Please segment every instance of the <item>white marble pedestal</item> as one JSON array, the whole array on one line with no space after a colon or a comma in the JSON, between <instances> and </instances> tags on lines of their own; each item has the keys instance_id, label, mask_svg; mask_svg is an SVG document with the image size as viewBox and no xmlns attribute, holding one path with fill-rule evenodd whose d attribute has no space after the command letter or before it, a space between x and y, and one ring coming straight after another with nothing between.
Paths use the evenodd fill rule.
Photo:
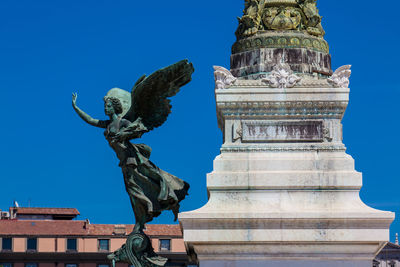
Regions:
<instances>
[{"instance_id":1,"label":"white marble pedestal","mask_svg":"<svg viewBox=\"0 0 400 267\"><path fill-rule=\"evenodd\" d=\"M341 121L349 100L349 89L338 83L316 76L302 76L287 88L272 88L267 79L249 80L237 80L227 70L216 68L216 90L217 112L220 126L224 134L224 143L219 156L214 160L214 171L206 176L210 202L198 210L179 214L179 220L183 228L185 244L191 256L199 261L200 267L273 266L313 266L370 267L375 256L389 239L389 227L394 218L393 213L373 209L365 205L358 196L362 185L362 174L355 171L353 158L346 153L342 140L342 128Z\"/></svg>"},{"instance_id":2,"label":"white marble pedestal","mask_svg":"<svg viewBox=\"0 0 400 267\"><path fill-rule=\"evenodd\" d=\"M371 267L372 265L371 261L356 261L358 260L350 261L344 261L336 260L338 261L315 260L294 260L290 261L282 260L274 260L260 261L254 260L256 261L201 261L200 267L283 267L330 267Z\"/></svg>"}]
</instances>

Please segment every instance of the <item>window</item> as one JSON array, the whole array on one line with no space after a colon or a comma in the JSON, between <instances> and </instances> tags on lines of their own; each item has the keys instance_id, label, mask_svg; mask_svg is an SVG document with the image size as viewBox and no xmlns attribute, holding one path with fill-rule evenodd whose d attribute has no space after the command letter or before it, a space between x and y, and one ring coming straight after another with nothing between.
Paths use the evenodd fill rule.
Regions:
<instances>
[{"instance_id":1,"label":"window","mask_svg":"<svg viewBox=\"0 0 400 267\"><path fill-rule=\"evenodd\" d=\"M28 238L27 241L27 251L36 251L37 249L37 238ZM35 266L28 266L28 265L27 263L26 267L37 267Z\"/></svg>"},{"instance_id":2,"label":"window","mask_svg":"<svg viewBox=\"0 0 400 267\"><path fill-rule=\"evenodd\" d=\"M38 264L36 263L27 263L26 262L25 267L38 267Z\"/></svg>"},{"instance_id":3,"label":"window","mask_svg":"<svg viewBox=\"0 0 400 267\"><path fill-rule=\"evenodd\" d=\"M11 251L12 249L12 238L2 238L2 250L5 251Z\"/></svg>"},{"instance_id":4,"label":"window","mask_svg":"<svg viewBox=\"0 0 400 267\"><path fill-rule=\"evenodd\" d=\"M171 240L169 239L160 239L160 251L170 251L171 249Z\"/></svg>"},{"instance_id":5,"label":"window","mask_svg":"<svg viewBox=\"0 0 400 267\"><path fill-rule=\"evenodd\" d=\"M392 260L389 264L390 267L396 267L396 263L393 261Z\"/></svg>"},{"instance_id":6,"label":"window","mask_svg":"<svg viewBox=\"0 0 400 267\"><path fill-rule=\"evenodd\" d=\"M98 264L97 267L111 267L107 264Z\"/></svg>"},{"instance_id":7,"label":"window","mask_svg":"<svg viewBox=\"0 0 400 267\"><path fill-rule=\"evenodd\" d=\"M78 264L65 264L65 267L78 267Z\"/></svg>"},{"instance_id":8,"label":"window","mask_svg":"<svg viewBox=\"0 0 400 267\"><path fill-rule=\"evenodd\" d=\"M67 239L67 251L75 251L76 253L77 249L77 239ZM75 266L70 266L73 267Z\"/></svg>"},{"instance_id":9,"label":"window","mask_svg":"<svg viewBox=\"0 0 400 267\"><path fill-rule=\"evenodd\" d=\"M14 265L11 263L0 263L0 267L11 267Z\"/></svg>"},{"instance_id":10,"label":"window","mask_svg":"<svg viewBox=\"0 0 400 267\"><path fill-rule=\"evenodd\" d=\"M109 239L99 239L98 242L98 247L99 251L109 251Z\"/></svg>"}]
</instances>

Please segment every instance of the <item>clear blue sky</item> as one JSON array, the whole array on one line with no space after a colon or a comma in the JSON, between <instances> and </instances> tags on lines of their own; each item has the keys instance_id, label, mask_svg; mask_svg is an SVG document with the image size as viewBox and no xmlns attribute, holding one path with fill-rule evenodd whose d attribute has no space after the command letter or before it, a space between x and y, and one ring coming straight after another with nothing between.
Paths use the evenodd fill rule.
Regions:
<instances>
[{"instance_id":1,"label":"clear blue sky","mask_svg":"<svg viewBox=\"0 0 400 267\"><path fill-rule=\"evenodd\" d=\"M190 195L182 204L182 210L196 209L207 201L206 174L212 170L212 161L219 153L222 137L216 121L212 65L229 66L230 49L235 40L234 33L237 26L236 17L241 15L244 0L204 0L200 1L170 0L139 1L135 0L70 0L66 1L42 0L1 0L0 5L0 80L2 99L2 125L0 133L0 189L0 208L7 209L15 199L23 206L62 207L77 207L82 214L81 219L87 218L96 223L134 223L133 215L123 182L117 159L105 140L102 131L84 124L71 109L71 92L78 92L78 105L94 117L104 118L102 98L109 89L115 87L130 89L138 77L185 58L193 62L196 69L192 83L185 87L173 100L173 111L166 124L145 136L142 141L153 148L152 161L164 169L188 181L192 185ZM333 69L345 64L353 64L353 74L351 80L351 100L344 119L344 141L350 154L356 159L356 170L364 173L364 186L361 192L362 199L369 205L379 209L395 211L400 214L399 182L399 118L398 101L400 94L398 67L400 60L398 18L399 1L389 0L379 6L376 1L346 0L320 1L319 6L333 59ZM172 215L167 213L153 222L158 223L172 223ZM400 232L400 224L397 220L392 226L392 241L395 232Z\"/></svg>"}]
</instances>

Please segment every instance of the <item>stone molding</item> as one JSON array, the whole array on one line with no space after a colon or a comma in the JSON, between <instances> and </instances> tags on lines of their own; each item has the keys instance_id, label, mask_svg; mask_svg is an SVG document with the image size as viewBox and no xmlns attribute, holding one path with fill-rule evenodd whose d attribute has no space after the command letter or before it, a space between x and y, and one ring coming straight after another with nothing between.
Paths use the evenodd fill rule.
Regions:
<instances>
[{"instance_id":1,"label":"stone molding","mask_svg":"<svg viewBox=\"0 0 400 267\"><path fill-rule=\"evenodd\" d=\"M303 48L260 48L240 53L232 54L230 64L231 73L236 77L245 77L262 73L268 74L273 71L273 67L284 59L283 62L290 65L291 70L297 73L312 75L315 73L320 74L326 77L330 76L333 73L331 67L331 56L326 53L311 50Z\"/></svg>"},{"instance_id":2,"label":"stone molding","mask_svg":"<svg viewBox=\"0 0 400 267\"><path fill-rule=\"evenodd\" d=\"M302 75L302 79L292 88L337 88L339 87L335 87L332 83L328 82L328 78L322 78L306 75ZM238 87L247 87L256 88L258 87L265 88L265 84L262 80L266 78L268 74L266 73L260 73L258 74L250 75L243 77L242 77L235 82L235 86Z\"/></svg>"},{"instance_id":3,"label":"stone molding","mask_svg":"<svg viewBox=\"0 0 400 267\"><path fill-rule=\"evenodd\" d=\"M217 108L219 112L218 116L222 115L224 118L233 117L258 117L262 116L266 119L270 117L280 117L284 116L295 117L304 117L311 118L309 117L322 118L336 118L341 119L343 116L348 104L347 101L318 101L310 102L306 101L290 102L217 102Z\"/></svg>"},{"instance_id":4,"label":"stone molding","mask_svg":"<svg viewBox=\"0 0 400 267\"><path fill-rule=\"evenodd\" d=\"M361 218L328 218L310 218L301 220L293 218L273 218L265 220L265 226L268 226L268 229L316 229L320 228L329 229L337 229L345 224L348 227L352 229L362 229L371 226L378 228L384 228L390 226L391 221L387 219L386 220L378 219L372 222L367 222ZM259 218L238 218L234 221L208 218L206 219L199 219L198 221L192 223L191 227L195 226L198 229L207 229L203 223L206 220L212 227L212 229L238 229L242 228L249 229L259 229Z\"/></svg>"},{"instance_id":5,"label":"stone molding","mask_svg":"<svg viewBox=\"0 0 400 267\"><path fill-rule=\"evenodd\" d=\"M273 70L266 78L262 79L262 82L269 84L271 87L276 88L292 88L303 79L296 75L295 75L288 64L284 63L281 62L274 67Z\"/></svg>"},{"instance_id":6,"label":"stone molding","mask_svg":"<svg viewBox=\"0 0 400 267\"><path fill-rule=\"evenodd\" d=\"M236 82L237 78L232 75L230 71L223 67L219 66L214 66L215 89L224 89L228 88L234 84Z\"/></svg>"},{"instance_id":7,"label":"stone molding","mask_svg":"<svg viewBox=\"0 0 400 267\"><path fill-rule=\"evenodd\" d=\"M291 120L287 121L265 120L245 120L241 122L242 139L241 137L242 143L287 143L294 142L298 143L305 142L324 142L324 125L323 120Z\"/></svg>"},{"instance_id":8,"label":"stone molding","mask_svg":"<svg viewBox=\"0 0 400 267\"><path fill-rule=\"evenodd\" d=\"M263 33L261 32L256 36L240 40L235 43L232 48L232 54L240 53L256 49L263 48L303 48L310 49L316 51L325 53L329 53L329 45L324 39L303 34L297 34L292 31L288 32L284 32L274 33L267 32Z\"/></svg>"},{"instance_id":9,"label":"stone molding","mask_svg":"<svg viewBox=\"0 0 400 267\"><path fill-rule=\"evenodd\" d=\"M276 145L267 144L263 145L256 145L248 146L244 145L240 146L231 146L233 145L225 146L221 147L221 153L226 153L249 152L313 152L311 151L319 152L323 151L325 152L332 151L341 152L345 152L346 148L343 144L335 145L316 144L304 145L289 145L291 146L285 145L278 146Z\"/></svg>"},{"instance_id":10,"label":"stone molding","mask_svg":"<svg viewBox=\"0 0 400 267\"><path fill-rule=\"evenodd\" d=\"M330 78L328 78L328 82L335 86L335 87L344 88L348 88L350 83L349 79L351 75L351 65L344 65L336 70Z\"/></svg>"}]
</instances>

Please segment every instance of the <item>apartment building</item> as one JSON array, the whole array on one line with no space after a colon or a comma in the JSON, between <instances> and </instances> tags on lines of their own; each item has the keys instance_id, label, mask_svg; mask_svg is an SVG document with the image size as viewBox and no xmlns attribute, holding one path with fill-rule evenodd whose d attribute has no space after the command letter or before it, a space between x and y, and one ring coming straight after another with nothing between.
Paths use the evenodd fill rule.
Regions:
<instances>
[{"instance_id":1,"label":"apartment building","mask_svg":"<svg viewBox=\"0 0 400 267\"><path fill-rule=\"evenodd\" d=\"M399 243L398 236L396 233L396 239L395 243L391 243L391 242L387 243L385 247L382 249L373 262L373 267L400 267L400 248Z\"/></svg>"},{"instance_id":2,"label":"apartment building","mask_svg":"<svg viewBox=\"0 0 400 267\"><path fill-rule=\"evenodd\" d=\"M0 227L0 266L5 267L111 267L110 263L106 258L108 254L118 249L124 244L128 234L132 231L134 225L114 225L92 224L88 221L74 220L79 213L76 209L54 208L25 208L13 207L7 212L1 212ZM169 259L167 266L196 266L190 265L185 249L181 230L179 225L148 225L144 232L150 237L153 247L158 254ZM128 264L117 263L117 267L128 267Z\"/></svg>"}]
</instances>

